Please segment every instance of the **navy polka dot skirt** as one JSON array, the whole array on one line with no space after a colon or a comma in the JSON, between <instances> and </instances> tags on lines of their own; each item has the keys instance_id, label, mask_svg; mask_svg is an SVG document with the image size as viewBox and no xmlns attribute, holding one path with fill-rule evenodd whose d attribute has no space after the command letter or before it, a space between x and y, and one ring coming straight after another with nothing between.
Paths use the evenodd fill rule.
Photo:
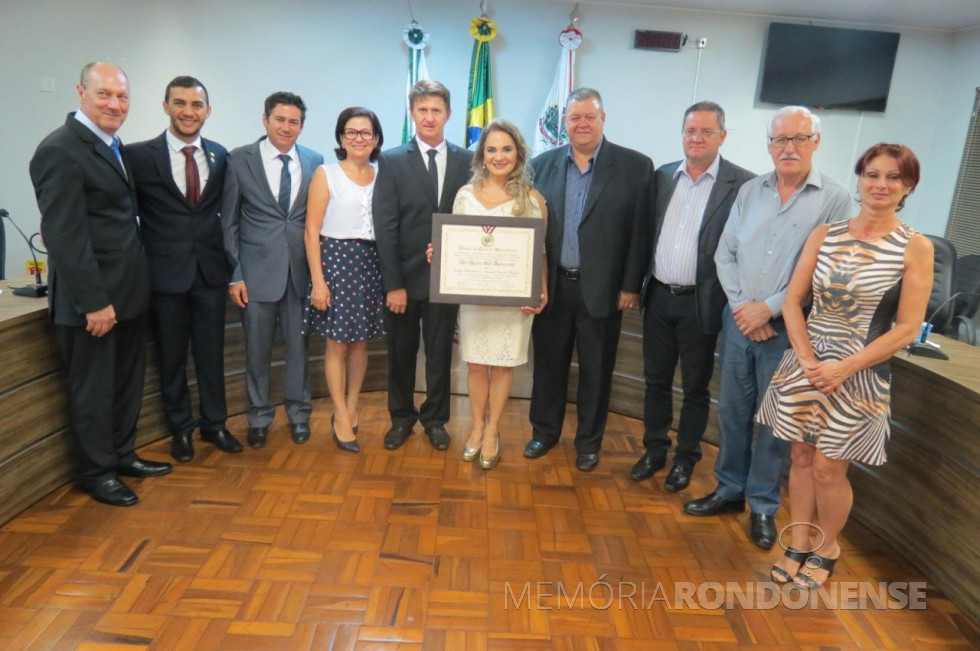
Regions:
<instances>
[{"instance_id":1,"label":"navy polka dot skirt","mask_svg":"<svg viewBox=\"0 0 980 651\"><path fill-rule=\"evenodd\" d=\"M332 340L344 343L360 342L384 337L384 299L378 255L374 241L355 239L336 239L321 237L321 263L324 277L330 292L330 306L323 312L311 306L308 292L304 312L304 333L325 336Z\"/></svg>"}]
</instances>

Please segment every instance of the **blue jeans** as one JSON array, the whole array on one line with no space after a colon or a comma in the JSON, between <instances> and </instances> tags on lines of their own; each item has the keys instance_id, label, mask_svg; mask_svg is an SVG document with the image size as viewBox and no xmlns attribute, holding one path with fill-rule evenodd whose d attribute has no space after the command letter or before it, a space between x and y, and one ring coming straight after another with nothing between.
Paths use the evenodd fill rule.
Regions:
<instances>
[{"instance_id":1,"label":"blue jeans","mask_svg":"<svg viewBox=\"0 0 980 651\"><path fill-rule=\"evenodd\" d=\"M746 499L753 513L774 515L780 504L780 478L788 455L789 443L773 436L769 427L754 424L754 417L771 379L784 353L790 346L784 323L780 320L770 323L778 335L763 342L753 342L742 334L736 324L730 310L726 310L723 316L721 361L722 369L719 403L719 421L720 445L714 473L718 481L717 493L726 500Z\"/></svg>"}]
</instances>

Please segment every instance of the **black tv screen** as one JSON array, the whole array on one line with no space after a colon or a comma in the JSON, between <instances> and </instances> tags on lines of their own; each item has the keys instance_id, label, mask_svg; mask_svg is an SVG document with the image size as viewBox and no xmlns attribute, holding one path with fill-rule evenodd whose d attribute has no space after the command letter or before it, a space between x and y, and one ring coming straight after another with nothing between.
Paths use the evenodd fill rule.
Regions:
<instances>
[{"instance_id":1,"label":"black tv screen","mask_svg":"<svg viewBox=\"0 0 980 651\"><path fill-rule=\"evenodd\" d=\"M839 108L881 112L885 111L900 35L899 33L812 26L798 24L770 23L760 91L760 101L781 104L797 104L817 108Z\"/></svg>"}]
</instances>

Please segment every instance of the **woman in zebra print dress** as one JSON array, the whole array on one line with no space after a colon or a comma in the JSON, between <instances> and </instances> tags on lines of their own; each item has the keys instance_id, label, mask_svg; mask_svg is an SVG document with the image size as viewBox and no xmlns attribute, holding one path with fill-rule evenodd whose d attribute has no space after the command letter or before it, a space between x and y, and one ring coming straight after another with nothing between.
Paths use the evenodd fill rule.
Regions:
<instances>
[{"instance_id":1,"label":"woman in zebra print dress","mask_svg":"<svg viewBox=\"0 0 980 651\"><path fill-rule=\"evenodd\" d=\"M792 521L788 546L779 536L786 553L772 569L772 579L781 584L792 580L809 587L819 587L830 576L841 552L836 537L846 522L852 503L852 491L846 475L851 460L873 465L884 464L889 425L890 377L888 359L918 335L932 287L933 251L930 241L899 220L896 214L919 181L919 164L912 151L902 145L881 143L868 149L856 163L861 212L851 220L820 226L809 237L786 293L783 314L791 345L775 373L756 419L772 427L775 437L792 441L789 498ZM803 307L812 298L810 317L804 318Z\"/></svg>"}]
</instances>

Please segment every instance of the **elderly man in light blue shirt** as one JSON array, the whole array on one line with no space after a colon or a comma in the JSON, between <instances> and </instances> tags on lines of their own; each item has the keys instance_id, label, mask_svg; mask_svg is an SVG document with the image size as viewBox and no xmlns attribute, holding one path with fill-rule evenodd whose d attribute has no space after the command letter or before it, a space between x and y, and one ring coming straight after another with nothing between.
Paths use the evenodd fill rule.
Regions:
<instances>
[{"instance_id":1,"label":"elderly man in light blue shirt","mask_svg":"<svg viewBox=\"0 0 980 651\"><path fill-rule=\"evenodd\" d=\"M747 499L751 510L751 538L756 545L769 550L777 539L774 517L780 503L779 482L789 446L774 438L767 427L754 428L753 419L759 403L782 356L790 346L781 315L784 294L806 238L817 225L847 219L850 199L846 189L813 167L812 157L820 143L820 119L804 107L785 107L775 112L768 128L769 151L776 170L745 183L738 194L715 255L718 276L728 298L730 310L724 314L722 336L722 374L719 407L720 447L715 469L718 486L710 495L685 504L687 514L703 516L742 512Z\"/></svg>"}]
</instances>

